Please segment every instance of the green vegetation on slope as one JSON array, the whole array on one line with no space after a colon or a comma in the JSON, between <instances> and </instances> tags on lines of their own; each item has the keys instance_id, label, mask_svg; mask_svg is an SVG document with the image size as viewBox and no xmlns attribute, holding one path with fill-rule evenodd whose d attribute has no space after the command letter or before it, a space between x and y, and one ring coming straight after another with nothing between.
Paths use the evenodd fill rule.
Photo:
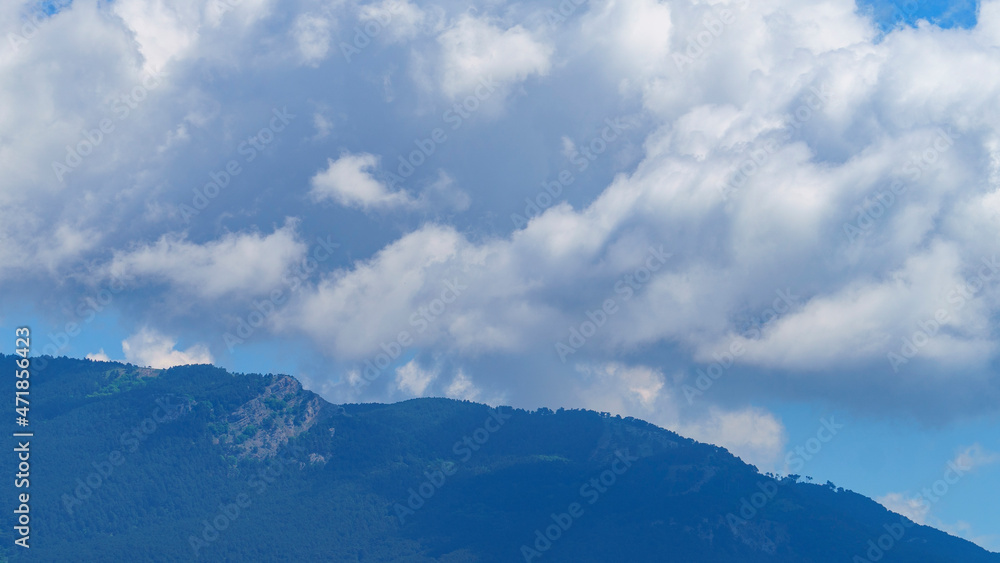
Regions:
<instances>
[{"instance_id":1,"label":"green vegetation on slope","mask_svg":"<svg viewBox=\"0 0 1000 563\"><path fill-rule=\"evenodd\" d=\"M32 378L32 549L13 548L12 524L0 528L5 554L13 561L327 561L496 562L525 561L523 545L538 553L533 562L686 561L850 561L900 519L870 500L839 488L768 478L720 448L695 442L638 420L617 418L582 410L530 412L444 399L422 399L393 404L329 405L284 375L234 375L207 365L158 371L111 363L56 359ZM998 562L999 557L932 529L913 526L889 550L881 561ZM761 491L773 492L753 516L740 519L741 501ZM555 542L538 540L548 527L569 521ZM3 472L13 475L13 456L3 456Z\"/></svg>"}]
</instances>

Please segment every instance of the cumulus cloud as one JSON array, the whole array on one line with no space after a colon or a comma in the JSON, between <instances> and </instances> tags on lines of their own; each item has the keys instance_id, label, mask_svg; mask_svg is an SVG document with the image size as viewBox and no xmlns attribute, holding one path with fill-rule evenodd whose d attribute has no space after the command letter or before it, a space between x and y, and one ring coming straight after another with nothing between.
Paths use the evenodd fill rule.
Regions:
<instances>
[{"instance_id":1,"label":"cumulus cloud","mask_svg":"<svg viewBox=\"0 0 1000 563\"><path fill-rule=\"evenodd\" d=\"M134 40L143 59L143 70L147 72L161 71L169 65L181 62L190 57L225 56L219 53L212 53L211 45L217 39L229 34L241 35L251 26L270 14L272 0L243 0L236 2L217 2L204 5L189 2L166 0L123 0L109 5L112 12L124 24Z\"/></svg>"},{"instance_id":2,"label":"cumulus cloud","mask_svg":"<svg viewBox=\"0 0 1000 563\"><path fill-rule=\"evenodd\" d=\"M814 298L805 306L778 320L765 339L753 340L732 335L747 350L746 361L799 370L812 370L846 356L856 359L886 359L886 367L900 368L886 357L891 350L905 363L904 339L909 338L923 325L932 327L936 337L919 348L921 356L946 361L954 367L974 359L987 357L995 347L984 330L982 303L956 301L965 285L958 248L939 241L925 252L911 256L901 267L882 280L855 283L832 294Z\"/></svg>"},{"instance_id":3,"label":"cumulus cloud","mask_svg":"<svg viewBox=\"0 0 1000 563\"><path fill-rule=\"evenodd\" d=\"M891 492L876 498L879 503L889 510L906 517L917 524L931 526L949 533L955 536L964 538L988 549L995 549L997 538L996 534L977 535L970 524L961 520L953 523L943 521L931 513L931 504L921 497L910 497L905 494L896 492Z\"/></svg>"},{"instance_id":4,"label":"cumulus cloud","mask_svg":"<svg viewBox=\"0 0 1000 563\"><path fill-rule=\"evenodd\" d=\"M502 405L508 404L508 399L506 393L502 392L487 395L483 389L476 385L472 378L462 369L458 369L449 383L444 389L444 396L455 399L465 400L482 403L496 407Z\"/></svg>"},{"instance_id":5,"label":"cumulus cloud","mask_svg":"<svg viewBox=\"0 0 1000 563\"><path fill-rule=\"evenodd\" d=\"M892 492L876 498L876 501L883 505L887 509L906 517L918 524L927 525L930 507L931 506L920 498L910 498L901 493L896 492Z\"/></svg>"},{"instance_id":6,"label":"cumulus cloud","mask_svg":"<svg viewBox=\"0 0 1000 563\"><path fill-rule=\"evenodd\" d=\"M450 398L474 401L480 401L481 391L476 387L468 376L460 370L456 374L446 389L445 395Z\"/></svg>"},{"instance_id":7,"label":"cumulus cloud","mask_svg":"<svg viewBox=\"0 0 1000 563\"><path fill-rule=\"evenodd\" d=\"M980 467L990 465L994 463L1000 462L1000 453L988 451L978 443L976 443L963 449L958 453L953 462L959 468L965 470L973 470Z\"/></svg>"},{"instance_id":8,"label":"cumulus cloud","mask_svg":"<svg viewBox=\"0 0 1000 563\"><path fill-rule=\"evenodd\" d=\"M612 1L596 5L582 18L581 33L590 38L591 47L610 53L615 64L622 65L641 75L648 75L659 66L672 63L669 58L671 44L674 40L675 26L670 5L653 0L626 1Z\"/></svg>"},{"instance_id":9,"label":"cumulus cloud","mask_svg":"<svg viewBox=\"0 0 1000 563\"><path fill-rule=\"evenodd\" d=\"M303 14L296 19L293 33L304 63L312 66L316 66L327 57L330 47L331 36L330 31L333 26L331 20L323 16L315 14Z\"/></svg>"},{"instance_id":10,"label":"cumulus cloud","mask_svg":"<svg viewBox=\"0 0 1000 563\"><path fill-rule=\"evenodd\" d=\"M328 159L326 170L319 171L310 181L311 185L310 195L317 201L330 199L346 207L358 207L366 210L373 209L389 209L415 207L416 202L404 191L393 191L382 181L372 176L380 160L374 155L365 153L359 154L344 154L336 160Z\"/></svg>"},{"instance_id":11,"label":"cumulus cloud","mask_svg":"<svg viewBox=\"0 0 1000 563\"><path fill-rule=\"evenodd\" d=\"M180 352L167 337L194 325L221 335L240 323L263 295L277 287L286 292L246 347L302 338L304 362L323 366L311 380L331 399L371 400L438 394L476 400L508 397L515 405L580 406L641 417L693 437L722 445L762 467L782 453L783 421L757 406L788 398L928 418L953 418L994 408L996 386L1000 205L1000 1L981 1L975 28L945 30L926 25L883 33L848 0L745 2L606 1L582 4L560 20L541 6L494 3L477 8L383 0L372 3L254 0L203 5L180 0L76 2L41 22L36 33L0 50L0 177L0 273L5 307L31 300L41 318L61 318L106 289L109 278L130 280L105 309L133 334L126 356L165 364L195 360L250 361L216 341ZM383 180L389 167L439 127L448 135L402 188ZM208 206L182 226L175 211L224 170L229 178ZM507 104L503 120L450 120L478 90L480 106ZM374 386L356 386L367 361L398 344L401 351ZM379 30L349 64L334 53L374 20ZM314 238L342 241L343 253L321 260L306 249ZM996 454L970 445L953 460L983 468ZM0 30L22 28L17 2L0 6ZM297 116L280 131L270 126L275 106ZM573 174L560 193L543 191L562 170ZM683 389L698 385L710 385L689 404ZM74 274L81 263L95 264L100 276ZM614 126L620 115L637 116L637 126ZM528 222L513 218L535 204Z\"/></svg>"},{"instance_id":12,"label":"cumulus cloud","mask_svg":"<svg viewBox=\"0 0 1000 563\"><path fill-rule=\"evenodd\" d=\"M122 341L122 349L127 362L146 367L159 368L168 368L180 365L199 364L213 364L213 359L207 348L201 344L196 344L182 351L175 349L176 340L160 333L154 329L144 328L137 333Z\"/></svg>"},{"instance_id":13,"label":"cumulus cloud","mask_svg":"<svg viewBox=\"0 0 1000 563\"><path fill-rule=\"evenodd\" d=\"M753 443L736 432L737 421L776 437L778 428L763 413L737 408L774 391L859 405L871 385L899 392L876 408L955 416L996 404L996 283L1000 206L1000 64L992 54L999 44L1000 2L982 2L977 26L969 31L906 27L882 36L849 0L704 3L606 2L582 6L564 21L549 25L539 10L494 6L475 14L393 0L360 5L301 3L282 12L272 0L245 0L227 10L181 2L129 2L75 4L45 21L32 39L0 54L0 91L16 110L0 112L0 130L19 141L0 146L0 278L34 292L42 308L50 291L81 291L67 274L78 261L97 259L110 274L138 280L114 300L125 322L150 324L138 302L191 303L183 312L222 330L307 256L305 240L334 231L350 248L306 277L265 330L307 337L315 353L346 371L407 331L421 354L446 355L456 363L422 391L461 391L466 379L484 394L508 390L517 400L559 402L566 385L585 379L617 390L603 410L670 413L680 384L693 384L699 369L718 362L731 377L700 399L730 405L710 422L680 414L663 422L770 452L777 439ZM443 123L439 97L465 97L489 77L507 94L535 78L545 81L501 122L452 132L406 190L387 185L377 167ZM329 52L343 16L392 19L375 38L386 49L359 54L349 66ZM182 234L169 213L232 160L243 169ZM576 178L525 224L508 221L563 167ZM105 119L116 127L60 181L51 171ZM298 117L284 131L266 131L276 100L302 100ZM485 357L514 359L547 383L539 388L487 364ZM581 125L624 114L641 115L641 129L592 131ZM554 347L602 315L604 319L562 363ZM640 157L626 169L613 157L612 136L629 137ZM582 171L563 161L595 145L606 148ZM592 102L560 112L568 94L595 89ZM158 87L136 91L152 67L165 67ZM677 365L668 375L606 366L662 365ZM674 254L654 271L645 269L651 249ZM340 208L415 211L358 216ZM65 88L71 74L94 88ZM332 141L349 151L327 161ZM289 215L302 219L262 235ZM15 9L1 14L16 29Z\"/></svg>"},{"instance_id":14,"label":"cumulus cloud","mask_svg":"<svg viewBox=\"0 0 1000 563\"><path fill-rule=\"evenodd\" d=\"M301 299L281 311L276 317L276 326L279 330L304 332L342 357L361 358L380 349L380 344L397 341L399 332L404 329L412 331L418 343L436 332L439 316L420 315L419 307L436 298L434 288L440 281L439 272L443 264L456 254L461 238L452 229L430 226L424 229L410 234L383 249L371 259L358 263L352 268L337 271L324 277L316 286L303 291ZM438 285L436 293L440 293L447 287Z\"/></svg>"},{"instance_id":15,"label":"cumulus cloud","mask_svg":"<svg viewBox=\"0 0 1000 563\"><path fill-rule=\"evenodd\" d=\"M586 392L593 395L593 399L606 403L602 406L608 407L607 399L617 394L623 400L646 411L652 412L664 388L664 379L662 373L644 366L628 366L615 362L599 365L582 364L577 366L577 371L586 377L596 379ZM617 412L627 412L631 410L619 401L616 408L611 409Z\"/></svg>"},{"instance_id":16,"label":"cumulus cloud","mask_svg":"<svg viewBox=\"0 0 1000 563\"><path fill-rule=\"evenodd\" d=\"M314 140L320 140L327 137L333 129L334 125L329 119L320 113L314 113L313 118L313 122L316 132L316 133L313 137Z\"/></svg>"},{"instance_id":17,"label":"cumulus cloud","mask_svg":"<svg viewBox=\"0 0 1000 563\"><path fill-rule=\"evenodd\" d=\"M995 285L996 225L989 219L997 191L996 97L1000 81L988 79L982 84L960 69L970 60L997 63L983 54L996 46L996 36L981 26L970 32L923 28L898 30L876 43L874 27L842 1L807 6L732 4L733 21L688 65L654 63L688 47L684 35L696 33L713 6L609 5L581 19L606 22L606 33L639 36L633 29L647 21L671 21L668 44L628 46L652 60L633 72L651 130L642 161L631 171L617 175L593 201L574 207L556 203L507 237L472 237L443 225L424 225L387 244L379 254L329 278L309 293L286 321L323 342L334 341L336 354L373 349L398 331L451 272L464 272L472 289L421 335L421 344L472 357L486 350L543 354L606 299L615 299L616 311L579 354L607 359L664 345L692 351L686 360L708 365L732 348L734 369L807 373L823 386L854 385L843 371L870 373L890 385L903 369L927 382L911 392L929 390L946 373L971 385L944 384L946 393L983 397L986 365L997 354L991 321L998 307ZM443 89L452 96L469 87L484 68L514 81L551 71L544 40L481 17L463 16L439 38L444 54ZM632 279L648 247L665 245L676 257L642 284ZM448 241L430 269L426 250L412 248L415 240ZM414 280L404 295L381 288L382 275ZM411 248L415 259L382 264L404 248ZM744 420L773 430L776 426L747 410ZM338 327L348 318L365 327L348 335ZM719 422L715 429L726 434L739 425ZM312 310L325 310L331 322L318 322ZM930 70L947 82L921 80ZM616 283L633 284L627 300ZM970 219L985 230L980 234L965 227ZM498 63L489 53L514 52ZM774 450L774 441L750 446ZM389 197L375 186L364 192Z\"/></svg>"},{"instance_id":18,"label":"cumulus cloud","mask_svg":"<svg viewBox=\"0 0 1000 563\"><path fill-rule=\"evenodd\" d=\"M381 2L362 5L358 9L358 15L361 20L377 22L381 27L377 37L386 39L389 43L404 42L414 38L419 34L429 19L426 13L418 6L406 0L385 0Z\"/></svg>"},{"instance_id":19,"label":"cumulus cloud","mask_svg":"<svg viewBox=\"0 0 1000 563\"><path fill-rule=\"evenodd\" d=\"M784 426L777 417L763 409L752 407L734 410L711 406L707 410L688 408L682 392L659 370L643 365L628 365L617 362L600 364L580 364L575 367L581 378L573 383L572 388L587 409L622 414L648 420L690 438L724 447L747 462L766 468L776 468L783 455L787 438Z\"/></svg>"},{"instance_id":20,"label":"cumulus cloud","mask_svg":"<svg viewBox=\"0 0 1000 563\"><path fill-rule=\"evenodd\" d=\"M85 357L90 360L97 361L105 362L112 361L104 351L102 347L97 353L88 353Z\"/></svg>"},{"instance_id":21,"label":"cumulus cloud","mask_svg":"<svg viewBox=\"0 0 1000 563\"><path fill-rule=\"evenodd\" d=\"M447 97L454 97L470 94L485 81L508 85L517 84L534 75L543 76L549 72L553 48L519 25L505 27L491 22L488 18L463 15L451 26L438 36L441 51L440 58L440 89Z\"/></svg>"},{"instance_id":22,"label":"cumulus cloud","mask_svg":"<svg viewBox=\"0 0 1000 563\"><path fill-rule=\"evenodd\" d=\"M989 548L997 541L997 535L976 535L971 525L963 520L952 523L944 521L932 512L932 508L940 501L948 490L947 485L954 485L969 472L1000 461L1000 454L986 449L978 442L959 450L954 459L948 462L943 479L936 481L934 488L925 488L922 492L913 495L903 492L890 492L875 499L887 509L902 515L919 524L932 526ZM939 483L945 494L937 491Z\"/></svg>"},{"instance_id":23,"label":"cumulus cloud","mask_svg":"<svg viewBox=\"0 0 1000 563\"><path fill-rule=\"evenodd\" d=\"M711 407L707 416L700 420L680 424L672 428L680 434L704 442L721 445L745 461L763 467L774 467L783 456L787 438L784 426L773 414L759 408L750 407L734 411L725 411L716 407Z\"/></svg>"},{"instance_id":24,"label":"cumulus cloud","mask_svg":"<svg viewBox=\"0 0 1000 563\"><path fill-rule=\"evenodd\" d=\"M194 4L187 5L159 0L144 2L126 0L122 2L115 2L114 12L127 24L134 34L147 69L162 69L171 59L182 56L197 40L201 15Z\"/></svg>"},{"instance_id":25,"label":"cumulus cloud","mask_svg":"<svg viewBox=\"0 0 1000 563\"><path fill-rule=\"evenodd\" d=\"M156 242L127 251L116 253L108 269L112 276L120 278L126 277L173 284L187 292L208 299L216 298L232 294L251 295L265 292L278 285L291 266L304 258L306 247L296 236L294 220L268 235L258 233L228 234L216 240L201 244L189 241L182 235L165 235Z\"/></svg>"},{"instance_id":26,"label":"cumulus cloud","mask_svg":"<svg viewBox=\"0 0 1000 563\"><path fill-rule=\"evenodd\" d=\"M411 360L410 362L396 369L396 385L399 390L405 392L414 397L420 397L424 396L425 391L438 374L434 371L422 369L416 360Z\"/></svg>"},{"instance_id":27,"label":"cumulus cloud","mask_svg":"<svg viewBox=\"0 0 1000 563\"><path fill-rule=\"evenodd\" d=\"M891 492L874 499L889 510L905 517L920 525L931 526L949 533L955 536L964 538L988 549L995 547L997 539L996 534L976 534L972 525L964 521L948 522L944 521L932 513L932 505L927 499L920 496L912 496L898 492Z\"/></svg>"}]
</instances>

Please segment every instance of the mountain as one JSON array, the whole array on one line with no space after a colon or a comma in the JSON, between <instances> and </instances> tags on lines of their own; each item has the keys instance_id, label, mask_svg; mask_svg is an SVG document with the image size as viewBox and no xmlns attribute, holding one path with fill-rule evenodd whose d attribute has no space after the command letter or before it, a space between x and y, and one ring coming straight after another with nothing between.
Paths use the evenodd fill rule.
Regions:
<instances>
[{"instance_id":1,"label":"mountain","mask_svg":"<svg viewBox=\"0 0 1000 563\"><path fill-rule=\"evenodd\" d=\"M29 414L31 438L8 438L11 449L2 458L3 475L8 476L7 525L0 528L4 557L12 561L223 561L448 562L844 562L854 561L1000 563L1000 556L932 528L916 525L861 495L839 488L765 476L719 447L696 442L639 420L580 410L529 411L444 399L417 399L394 404L331 405L287 375L234 374L206 365L157 370L117 363L42 357L33 359ZM16 448L29 451L28 487L14 488ZM15 516L29 519L29 550L16 545ZM26 514L12 514L19 494L29 493ZM3 355L4 365L13 365L16 357Z\"/></svg>"}]
</instances>

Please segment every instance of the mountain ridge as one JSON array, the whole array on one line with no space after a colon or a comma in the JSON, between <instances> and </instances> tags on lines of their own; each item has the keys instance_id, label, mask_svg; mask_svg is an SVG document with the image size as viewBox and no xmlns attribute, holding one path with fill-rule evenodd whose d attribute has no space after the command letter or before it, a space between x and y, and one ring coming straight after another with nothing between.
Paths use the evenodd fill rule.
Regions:
<instances>
[{"instance_id":1,"label":"mountain ridge","mask_svg":"<svg viewBox=\"0 0 1000 563\"><path fill-rule=\"evenodd\" d=\"M1000 561L1000 556L933 528L913 524L863 496L841 488L764 475L723 448L698 442L638 419L576 409L526 411L443 398L422 398L393 403L330 404L288 375L234 374L208 364L156 370L118 363L54 358L32 380L36 461L33 467L35 544L29 553L7 550L12 561L102 561L125 554L137 561L213 560L333 561L658 561L669 555L689 561Z\"/></svg>"}]
</instances>

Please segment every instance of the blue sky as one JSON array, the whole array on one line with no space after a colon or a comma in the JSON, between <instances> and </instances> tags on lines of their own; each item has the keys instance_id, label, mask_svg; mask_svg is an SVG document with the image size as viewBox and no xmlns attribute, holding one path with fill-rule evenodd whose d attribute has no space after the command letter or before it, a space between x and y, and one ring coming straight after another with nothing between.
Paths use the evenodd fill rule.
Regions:
<instances>
[{"instance_id":1,"label":"blue sky","mask_svg":"<svg viewBox=\"0 0 1000 563\"><path fill-rule=\"evenodd\" d=\"M964 0L952 1L931 1L927 0L919 1L858 1L859 11L870 16L879 28L885 32L901 26L915 26L919 20L925 20L941 28L970 28L975 26L978 6L977 2Z\"/></svg>"},{"instance_id":2,"label":"blue sky","mask_svg":"<svg viewBox=\"0 0 1000 563\"><path fill-rule=\"evenodd\" d=\"M1000 551L1000 517L980 500L999 488L996 271L1000 175L999 4L796 2L586 2L557 15L558 3L257 0L217 4L130 1L10 4L0 8L1 48L0 173L0 327L32 326L36 351L162 366L210 361L235 371L291 373L332 402L393 401L419 396L446 396L527 407L582 407L636 416L697 439L722 445L765 471L801 473L864 493L909 516ZM940 499L921 506L914 498L957 460L974 467ZM801 465L788 462L832 416L844 429Z\"/></svg>"}]
</instances>

